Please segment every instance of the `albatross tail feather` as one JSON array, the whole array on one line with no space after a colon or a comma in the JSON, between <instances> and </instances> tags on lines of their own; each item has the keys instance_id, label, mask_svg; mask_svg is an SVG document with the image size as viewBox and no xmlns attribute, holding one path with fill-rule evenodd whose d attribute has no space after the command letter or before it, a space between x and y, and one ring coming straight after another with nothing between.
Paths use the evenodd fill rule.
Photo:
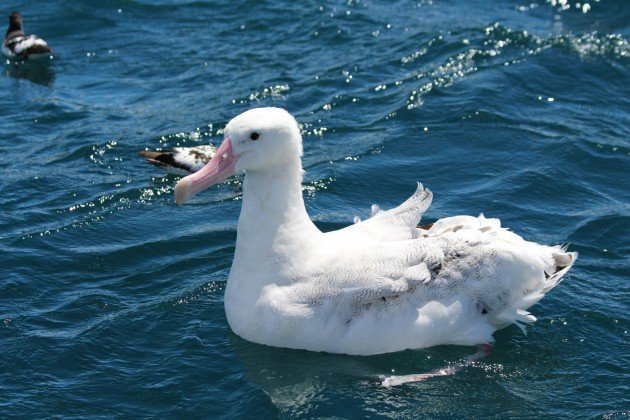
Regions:
<instances>
[{"instance_id":1,"label":"albatross tail feather","mask_svg":"<svg viewBox=\"0 0 630 420\"><path fill-rule=\"evenodd\" d=\"M514 323L526 334L525 325L535 322L537 318L526 310L542 299L545 295L562 281L563 277L573 265L578 256L578 252L566 252L564 248L559 246L553 247L541 246L541 257L551 261L544 269L544 280L542 280L532 289L524 290L522 296L517 297L512 304L499 311L493 315L493 324L506 325Z\"/></svg>"}]
</instances>

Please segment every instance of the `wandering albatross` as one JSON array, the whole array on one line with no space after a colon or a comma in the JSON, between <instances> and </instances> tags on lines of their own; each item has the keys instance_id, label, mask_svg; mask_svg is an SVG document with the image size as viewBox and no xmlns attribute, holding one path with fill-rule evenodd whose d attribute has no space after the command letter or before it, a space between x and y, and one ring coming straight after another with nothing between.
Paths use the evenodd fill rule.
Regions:
<instances>
[{"instance_id":1,"label":"wandering albatross","mask_svg":"<svg viewBox=\"0 0 630 420\"><path fill-rule=\"evenodd\" d=\"M175 202L182 204L194 195L236 173L244 172L242 207L237 227L236 249L225 292L225 309L229 325L236 334L249 341L271 346L356 355L370 355L449 344L462 345L482 345L493 342L493 332L514 323L522 327L537 320L527 310L558 284L576 260L578 253L566 251L562 246L547 246L528 241L502 227L498 219L467 216L446 217L428 226L418 227L422 215L430 206L434 194L419 183L415 193L398 207L385 211L374 207L370 218L339 230L322 233L308 216L302 195L302 140L297 122L287 111L277 108L256 108L239 115L230 121L224 130L224 139L213 158L199 171L179 180L175 189ZM456 366L429 374L384 378L383 385L394 385L455 372Z\"/></svg>"}]
</instances>

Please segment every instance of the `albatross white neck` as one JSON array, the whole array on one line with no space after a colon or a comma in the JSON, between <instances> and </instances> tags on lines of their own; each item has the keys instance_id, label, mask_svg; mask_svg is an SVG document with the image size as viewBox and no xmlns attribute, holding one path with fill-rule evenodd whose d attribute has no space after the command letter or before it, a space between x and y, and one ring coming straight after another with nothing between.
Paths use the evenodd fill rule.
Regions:
<instances>
[{"instance_id":1,"label":"albatross white neck","mask_svg":"<svg viewBox=\"0 0 630 420\"><path fill-rule=\"evenodd\" d=\"M279 251L278 247L287 246L291 242L291 238L302 240L319 232L308 216L302 195L301 185L303 173L299 156L294 156L277 165L261 170L251 170L247 172L243 186L243 202L237 230L237 250L243 250L248 252L259 253L264 249Z\"/></svg>"}]
</instances>

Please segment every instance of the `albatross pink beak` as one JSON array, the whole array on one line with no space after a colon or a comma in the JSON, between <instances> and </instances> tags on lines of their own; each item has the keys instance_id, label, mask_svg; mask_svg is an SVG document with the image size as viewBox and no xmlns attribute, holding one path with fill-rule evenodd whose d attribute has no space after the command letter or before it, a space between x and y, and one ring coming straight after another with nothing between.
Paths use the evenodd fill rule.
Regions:
<instances>
[{"instance_id":1,"label":"albatross pink beak","mask_svg":"<svg viewBox=\"0 0 630 420\"><path fill-rule=\"evenodd\" d=\"M224 180L234 173L236 163L239 157L234 154L230 138L225 138L213 157L202 169L179 180L175 188L175 199L178 204L182 204L197 193L207 188Z\"/></svg>"}]
</instances>

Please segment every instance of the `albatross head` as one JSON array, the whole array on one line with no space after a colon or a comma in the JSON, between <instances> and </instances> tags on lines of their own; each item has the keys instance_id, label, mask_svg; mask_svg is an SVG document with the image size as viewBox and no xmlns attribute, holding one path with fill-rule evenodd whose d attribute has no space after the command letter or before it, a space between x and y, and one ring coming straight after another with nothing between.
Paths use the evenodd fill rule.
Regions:
<instances>
[{"instance_id":1,"label":"albatross head","mask_svg":"<svg viewBox=\"0 0 630 420\"><path fill-rule=\"evenodd\" d=\"M284 109L269 107L252 109L241 114L231 120L224 130L224 140L210 162L199 171L180 180L175 187L175 199L178 204L182 204L197 193L226 179L233 174L241 171L250 172L261 172L268 171L299 160L302 154L302 145L300 131L296 120Z\"/></svg>"},{"instance_id":2,"label":"albatross head","mask_svg":"<svg viewBox=\"0 0 630 420\"><path fill-rule=\"evenodd\" d=\"M22 30L23 19L20 13L18 12L13 12L9 17L9 27L7 33L7 34L14 31L21 30Z\"/></svg>"}]
</instances>

